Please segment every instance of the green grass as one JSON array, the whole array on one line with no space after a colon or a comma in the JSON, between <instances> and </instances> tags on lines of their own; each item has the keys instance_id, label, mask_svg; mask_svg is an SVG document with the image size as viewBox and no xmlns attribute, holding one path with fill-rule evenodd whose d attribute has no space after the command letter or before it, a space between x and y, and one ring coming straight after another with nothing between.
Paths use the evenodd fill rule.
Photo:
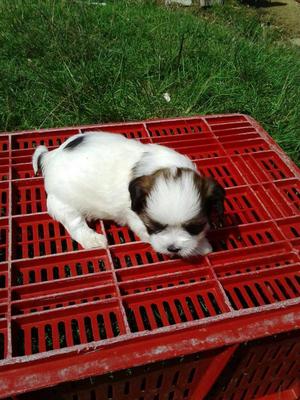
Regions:
<instances>
[{"instance_id":1,"label":"green grass","mask_svg":"<svg viewBox=\"0 0 300 400\"><path fill-rule=\"evenodd\" d=\"M300 59L298 50L274 43L281 38L272 29L261 25L257 17L242 9L231 5L198 12L192 10L170 9L156 6L154 1L108 1L106 6L91 4L87 1L63 0L3 0L0 5L0 130L10 131L20 129L72 125L90 123L200 114L238 112L250 114L266 128L295 161L299 163L300 121ZM172 98L169 103L162 97L166 91Z\"/></svg>"}]
</instances>

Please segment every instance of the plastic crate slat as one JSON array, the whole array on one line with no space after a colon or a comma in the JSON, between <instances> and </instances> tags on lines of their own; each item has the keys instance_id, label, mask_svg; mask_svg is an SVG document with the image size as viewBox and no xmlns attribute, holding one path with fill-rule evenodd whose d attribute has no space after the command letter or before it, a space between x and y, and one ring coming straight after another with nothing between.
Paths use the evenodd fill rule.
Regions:
<instances>
[{"instance_id":1,"label":"plastic crate slat","mask_svg":"<svg viewBox=\"0 0 300 400\"><path fill-rule=\"evenodd\" d=\"M110 251L115 269L126 268L147 264L156 263L169 260L166 256L157 253L150 247L152 246L142 243L138 243L140 244L122 246L118 247L111 248Z\"/></svg>"},{"instance_id":2,"label":"plastic crate slat","mask_svg":"<svg viewBox=\"0 0 300 400\"><path fill-rule=\"evenodd\" d=\"M255 139L246 139L239 141L238 142L234 136L233 139L232 143L227 141L222 143L223 147L229 155L240 155L252 153L269 150L270 148L268 144L262 139L261 138Z\"/></svg>"},{"instance_id":3,"label":"plastic crate slat","mask_svg":"<svg viewBox=\"0 0 300 400\"><path fill-rule=\"evenodd\" d=\"M0 182L0 200L1 198L0 206L1 204L0 211L0 217L4 217L8 216L8 207L10 202L9 195L9 186L8 182Z\"/></svg>"},{"instance_id":4,"label":"plastic crate slat","mask_svg":"<svg viewBox=\"0 0 300 400\"><path fill-rule=\"evenodd\" d=\"M252 171L252 176L253 174L255 178L249 183L256 183L266 182L289 178L294 177L294 173L288 168L278 155L278 154L273 151L265 151L267 152L254 153L250 155L248 154L243 155L243 158L236 162L239 162L238 167L241 173L245 172L249 175L248 171Z\"/></svg>"},{"instance_id":5,"label":"plastic crate slat","mask_svg":"<svg viewBox=\"0 0 300 400\"><path fill-rule=\"evenodd\" d=\"M9 152L7 151L0 151L0 165L6 166L9 165L9 160L10 162L9 156Z\"/></svg>"},{"instance_id":6,"label":"plastic crate slat","mask_svg":"<svg viewBox=\"0 0 300 400\"><path fill-rule=\"evenodd\" d=\"M52 146L56 147L60 146L63 142L71 136L75 134L79 133L79 129L70 129L63 132L52 132L50 131L46 133L48 134L36 132L33 133L15 134L12 137L12 149L23 149L34 148L40 145Z\"/></svg>"},{"instance_id":7,"label":"plastic crate slat","mask_svg":"<svg viewBox=\"0 0 300 400\"><path fill-rule=\"evenodd\" d=\"M117 311L120 315L119 308L119 304L117 299L112 298L102 302L97 302L85 303L74 305L65 309L59 308L52 309L40 312L32 313L21 315L16 315L12 317L12 321L14 321L14 323L21 324L25 326L29 324L33 326L36 324L46 323L51 321L58 322L62 317L62 320L68 321L72 319L78 315L79 316L84 314L88 312L91 316L99 312L104 312Z\"/></svg>"},{"instance_id":8,"label":"plastic crate slat","mask_svg":"<svg viewBox=\"0 0 300 400\"><path fill-rule=\"evenodd\" d=\"M227 135L217 137L219 143L223 145L224 147L227 143L231 143L235 141L239 143L243 141L254 140L260 139L262 137L256 132L252 131L248 131L244 133L235 133L232 131L228 131ZM226 153L232 155L231 151Z\"/></svg>"},{"instance_id":9,"label":"plastic crate slat","mask_svg":"<svg viewBox=\"0 0 300 400\"><path fill-rule=\"evenodd\" d=\"M103 125L98 125L89 127L85 127L80 129L82 133L97 131L111 132L115 133L120 134L128 138L140 139L147 138L148 138L148 134L143 124L129 124L121 125L123 124L118 125L104 124L106 125L101 124Z\"/></svg>"},{"instance_id":10,"label":"plastic crate slat","mask_svg":"<svg viewBox=\"0 0 300 400\"><path fill-rule=\"evenodd\" d=\"M227 157L220 157L213 159L196 160L195 163L200 173L205 176L209 176L214 178L224 187L240 186L246 183L242 176L236 168Z\"/></svg>"},{"instance_id":11,"label":"plastic crate slat","mask_svg":"<svg viewBox=\"0 0 300 400\"><path fill-rule=\"evenodd\" d=\"M129 243L137 241L139 241L139 239L127 226L123 226L123 227L118 226L112 222L104 222L104 227L108 242L111 245Z\"/></svg>"},{"instance_id":12,"label":"plastic crate slat","mask_svg":"<svg viewBox=\"0 0 300 400\"><path fill-rule=\"evenodd\" d=\"M179 259L174 260L156 264L151 264L123 269L117 271L116 276L117 274L118 281L122 282L140 280L154 277L165 276L173 274L177 274L194 271L199 271L199 275L201 275L204 268L206 272L209 265L206 258L202 258L201 260L197 261L192 259L188 261L184 261Z\"/></svg>"},{"instance_id":13,"label":"plastic crate slat","mask_svg":"<svg viewBox=\"0 0 300 400\"><path fill-rule=\"evenodd\" d=\"M268 175L271 180L277 180L286 179L294 176L294 174L277 153L273 151L264 152L253 154L252 157L255 161L260 167Z\"/></svg>"},{"instance_id":14,"label":"plastic crate slat","mask_svg":"<svg viewBox=\"0 0 300 400\"><path fill-rule=\"evenodd\" d=\"M7 318L8 310L6 303L5 305L6 301L4 304L1 304L2 302L3 301L6 300L7 296L7 292L5 290L4 293L2 295L2 300L0 298L0 319L4 319Z\"/></svg>"},{"instance_id":15,"label":"plastic crate slat","mask_svg":"<svg viewBox=\"0 0 300 400\"><path fill-rule=\"evenodd\" d=\"M105 273L81 276L81 280L76 277L69 279L64 279L60 281L54 281L38 283L33 283L25 285L20 286L16 286L12 291L12 298L19 300L44 296L50 295L54 295L59 296L60 293L67 294L66 292L71 291L78 290L86 288L90 289L96 286L100 286L114 283L113 282L112 276L109 272Z\"/></svg>"},{"instance_id":16,"label":"plastic crate slat","mask_svg":"<svg viewBox=\"0 0 300 400\"><path fill-rule=\"evenodd\" d=\"M9 178L9 166L7 165L3 165L5 166L0 166L0 181L7 181Z\"/></svg>"},{"instance_id":17,"label":"plastic crate slat","mask_svg":"<svg viewBox=\"0 0 300 400\"><path fill-rule=\"evenodd\" d=\"M75 313L72 307L63 311L64 310L47 311L49 312L14 317L13 321L14 325L13 334L13 340L17 339L21 332L24 332L23 340L19 338L14 347L15 355L22 355L22 345L24 345L25 355L33 354L37 352L46 351L44 343L47 338L47 325L51 328L52 334L56 331L60 338L59 347L71 346L89 342L90 335L100 331L101 339L111 338L117 336L121 333L125 333L122 322L121 315L116 303L112 301L106 304L97 303L93 305L90 304L78 306ZM87 317L90 321L93 320L98 322L94 326L95 331L89 332L93 325L86 322ZM63 322L63 326L59 321L61 318ZM57 314L61 314L58 320Z\"/></svg>"},{"instance_id":18,"label":"plastic crate slat","mask_svg":"<svg viewBox=\"0 0 300 400\"><path fill-rule=\"evenodd\" d=\"M103 372L131 366L128 360L139 355L139 363L162 359L165 349L172 356L191 337L200 336L210 348L236 342L241 334L245 340L274 332L300 327L295 312L293 322L288 317L299 307L300 295L300 226L300 172L257 123L247 115L202 116L140 122L47 129L0 135L0 237L0 396L6 397L17 394L14 390L21 380L12 380L8 390L4 389L11 370L16 377L23 376L27 367L31 371L42 363L55 364L60 369L74 367L77 357L84 357L89 376L93 375L88 364L95 354L90 349L98 348L97 360L101 360L103 352L107 355L104 370L98 361L96 369ZM224 228L210 231L209 236L215 251L207 256L182 260L157 254L149 244L142 243L129 229L107 220L90 226L98 232L103 232L108 240L108 249L83 250L61 226L46 214L46 196L42 177L34 177L31 160L36 145L45 144L51 151L75 133L86 134L97 130L110 131L147 143L162 144L190 157L202 174L214 177L226 190ZM255 362L258 368L225 390L223 400L262 396L281 390L289 396L290 386L295 387L297 365L290 362L289 367L277 367L270 360L275 350L248 361L248 366ZM162 378L156 371L146 383L143 393L152 385L151 394L153 398L163 392L172 399L188 398L219 376L220 367L214 355L192 361L196 367L191 377L192 367L185 370L178 367L162 368ZM105 392L97 388L81 392L80 397L90 399L97 394L126 398L141 397L141 378L135 376L107 384ZM32 382L32 389L43 387L43 369L39 367L40 377ZM49 383L64 380L50 368ZM78 369L72 368L71 381L79 378ZM215 326L228 333L218 337ZM270 363L269 369L258 369L263 362ZM284 352L276 351L276 360L284 357ZM269 324L267 333L262 329L266 319ZM269 375L274 375L273 382L264 382ZM126 355L119 359L123 349L128 349ZM253 327L242 332L240 326ZM79 397L75 389L71 398ZM287 357L291 360L296 348ZM180 339L173 343L174 334ZM215 365L210 368L207 359ZM14 364L15 356L20 362Z\"/></svg>"},{"instance_id":19,"label":"plastic crate slat","mask_svg":"<svg viewBox=\"0 0 300 400\"><path fill-rule=\"evenodd\" d=\"M1 308L2 312L0 314L0 320L4 314L5 315L7 311L7 307L6 305L7 301L8 293L7 289L0 289L0 304L4 303L1 305L2 309ZM3 278L3 275L0 277ZM7 277L6 278L7 280Z\"/></svg>"},{"instance_id":20,"label":"plastic crate slat","mask_svg":"<svg viewBox=\"0 0 300 400\"><path fill-rule=\"evenodd\" d=\"M211 231L208 235L212 243L214 250L217 251L234 250L242 248L249 248L265 244L273 243L277 241L284 240L284 237L274 223L270 222L260 222L255 224L236 226L222 229L218 231Z\"/></svg>"},{"instance_id":21,"label":"plastic crate slat","mask_svg":"<svg viewBox=\"0 0 300 400\"><path fill-rule=\"evenodd\" d=\"M100 274L111 269L111 265L107 254L105 250L89 250L71 254L47 257L40 259L36 258L32 260L25 261L21 260L12 262L12 285L16 286L41 282L57 282L57 280L63 281L66 279L71 279L75 277L79 278L84 275L88 274L89 275Z\"/></svg>"},{"instance_id":22,"label":"plastic crate slat","mask_svg":"<svg viewBox=\"0 0 300 400\"><path fill-rule=\"evenodd\" d=\"M267 208L268 213L270 214L272 218L278 218L293 215L298 212L297 211L292 204L291 206L277 189L275 183L267 183L265 184L252 186L252 188L258 198Z\"/></svg>"},{"instance_id":23,"label":"plastic crate slat","mask_svg":"<svg viewBox=\"0 0 300 400\"><path fill-rule=\"evenodd\" d=\"M300 238L300 213L298 217L292 217L277 221L277 224L285 236L289 239L296 239Z\"/></svg>"},{"instance_id":24,"label":"plastic crate slat","mask_svg":"<svg viewBox=\"0 0 300 400\"><path fill-rule=\"evenodd\" d=\"M263 206L249 188L249 187L228 188L226 191L225 202L225 225L229 226L232 225L237 225L268 220L270 217L266 211Z\"/></svg>"},{"instance_id":25,"label":"plastic crate slat","mask_svg":"<svg viewBox=\"0 0 300 400\"><path fill-rule=\"evenodd\" d=\"M16 250L13 256L14 259L29 258L60 253L66 251L73 251L78 249L79 245L73 241L63 227L57 222L53 220L46 214L43 214L40 218L36 214L32 216L15 217L13 220L13 233L16 243Z\"/></svg>"},{"instance_id":26,"label":"plastic crate slat","mask_svg":"<svg viewBox=\"0 0 300 400\"><path fill-rule=\"evenodd\" d=\"M16 180L23 179L34 178L34 174L31 163L23 163L21 164L17 164L12 167L12 179Z\"/></svg>"},{"instance_id":27,"label":"plastic crate slat","mask_svg":"<svg viewBox=\"0 0 300 400\"><path fill-rule=\"evenodd\" d=\"M195 136L194 133L188 133L184 135L181 135L156 137L151 138L153 144L157 144L176 149L184 147L202 146L209 145L214 145L219 146L218 140L212 136L206 137L199 136Z\"/></svg>"},{"instance_id":28,"label":"plastic crate slat","mask_svg":"<svg viewBox=\"0 0 300 400\"><path fill-rule=\"evenodd\" d=\"M189 287L183 287L182 289L177 287L161 290L157 292L148 292L147 295L141 294L129 295L124 300L125 304L125 308L129 314L129 324L132 330L152 330L164 326L159 310L167 316L168 321L167 326L171 325L175 322L177 323L201 319L229 311L228 307L221 300L223 297L216 286L212 283L204 283L200 284L195 284ZM141 296L143 296L143 306L140 302ZM177 312L174 314L174 309Z\"/></svg>"},{"instance_id":29,"label":"plastic crate slat","mask_svg":"<svg viewBox=\"0 0 300 400\"><path fill-rule=\"evenodd\" d=\"M120 284L121 293L126 294L142 292L146 292L152 290L162 289L168 287L183 285L187 285L190 283L201 282L213 279L213 276L210 269L201 269L203 270L198 269L190 271L182 271L179 273L171 274L149 278L144 279L140 279L138 283L136 280L130 281L126 283Z\"/></svg>"},{"instance_id":30,"label":"plastic crate slat","mask_svg":"<svg viewBox=\"0 0 300 400\"><path fill-rule=\"evenodd\" d=\"M7 356L7 324L5 320L1 320L0 318L0 360L2 360L6 358Z\"/></svg>"},{"instance_id":31,"label":"plastic crate slat","mask_svg":"<svg viewBox=\"0 0 300 400\"><path fill-rule=\"evenodd\" d=\"M0 266L0 290L7 289L8 283L7 277L8 273L8 264L6 263L1 263Z\"/></svg>"},{"instance_id":32,"label":"plastic crate slat","mask_svg":"<svg viewBox=\"0 0 300 400\"><path fill-rule=\"evenodd\" d=\"M227 122L223 124L222 123L214 124L209 123L211 128L215 133L215 131L219 131L230 130L238 128L253 128L249 122L247 121L236 121L234 122Z\"/></svg>"},{"instance_id":33,"label":"plastic crate slat","mask_svg":"<svg viewBox=\"0 0 300 400\"><path fill-rule=\"evenodd\" d=\"M11 151L11 163L14 164L23 164L30 163L32 159L32 155L33 151L30 147L30 149L12 150ZM50 149L50 146L47 148Z\"/></svg>"},{"instance_id":34,"label":"plastic crate slat","mask_svg":"<svg viewBox=\"0 0 300 400\"><path fill-rule=\"evenodd\" d=\"M300 264L294 265L287 267L282 267L272 271L272 273L268 271L264 271L250 277L246 276L247 275L237 277L223 278L222 283L231 303L233 299L233 307L239 309L259 306L296 298L300 296L300 277L299 268Z\"/></svg>"},{"instance_id":35,"label":"plastic crate slat","mask_svg":"<svg viewBox=\"0 0 300 400\"><path fill-rule=\"evenodd\" d=\"M262 255L258 258L253 258L249 260L244 260L231 263L225 265L223 264L215 265L212 263L214 270L218 278L221 278L236 275L240 276L246 274L255 274L260 271L267 270L271 271L281 267L288 266L299 263L300 259L298 255L294 253L290 252L279 255L266 255L262 257Z\"/></svg>"},{"instance_id":36,"label":"plastic crate slat","mask_svg":"<svg viewBox=\"0 0 300 400\"><path fill-rule=\"evenodd\" d=\"M9 148L9 137L7 136L1 136L0 139L0 149L1 153L3 151L7 151Z\"/></svg>"},{"instance_id":37,"label":"plastic crate slat","mask_svg":"<svg viewBox=\"0 0 300 400\"><path fill-rule=\"evenodd\" d=\"M12 187L13 205L14 206L12 212L17 215L20 214L24 215L27 214L32 214L47 211L46 200L46 193L44 188L43 179L39 178L35 179L31 179L18 181L13 183Z\"/></svg>"},{"instance_id":38,"label":"plastic crate slat","mask_svg":"<svg viewBox=\"0 0 300 400\"><path fill-rule=\"evenodd\" d=\"M194 139L193 135L188 136L180 137L176 136L165 138L160 137L152 139L152 142L158 144L174 149L180 153L189 156L192 160L199 159L217 157L225 156L226 154L222 147L217 140L212 138L198 139Z\"/></svg>"},{"instance_id":39,"label":"plastic crate slat","mask_svg":"<svg viewBox=\"0 0 300 400\"><path fill-rule=\"evenodd\" d=\"M53 309L62 307L65 309L69 307L72 307L78 304L82 304L105 301L110 298L117 297L116 287L110 284L105 286L97 286L82 290L73 290L69 292L63 292L59 295L46 295L38 297L14 301L12 303L12 315L27 314L46 311ZM16 294L12 295L16 297Z\"/></svg>"},{"instance_id":40,"label":"plastic crate slat","mask_svg":"<svg viewBox=\"0 0 300 400\"><path fill-rule=\"evenodd\" d=\"M247 119L244 115L240 114L226 114L224 115L210 116L206 116L204 117L206 122L210 125L217 125L227 123L236 123L245 122Z\"/></svg>"},{"instance_id":41,"label":"plastic crate slat","mask_svg":"<svg viewBox=\"0 0 300 400\"><path fill-rule=\"evenodd\" d=\"M300 238L298 239L291 240L291 243L294 248L300 252Z\"/></svg>"},{"instance_id":42,"label":"plastic crate slat","mask_svg":"<svg viewBox=\"0 0 300 400\"><path fill-rule=\"evenodd\" d=\"M180 121L179 120L175 121L168 121L160 123L154 122L150 122L146 123L146 125L151 137L172 136L192 134L197 135L201 137L212 136L209 130L207 125L204 120L200 118L198 119L194 118L196 119L192 119Z\"/></svg>"},{"instance_id":43,"label":"plastic crate slat","mask_svg":"<svg viewBox=\"0 0 300 400\"><path fill-rule=\"evenodd\" d=\"M294 210L295 214L298 214L300 211L300 181L295 179L290 179L292 180L278 181L274 182L274 184L278 190L279 190L285 201L289 206L290 207Z\"/></svg>"},{"instance_id":44,"label":"plastic crate slat","mask_svg":"<svg viewBox=\"0 0 300 400\"><path fill-rule=\"evenodd\" d=\"M186 155L192 160L220 157L225 155L225 153L221 146L212 144L212 145L201 146L185 147L178 147L176 150L180 153Z\"/></svg>"},{"instance_id":45,"label":"plastic crate slat","mask_svg":"<svg viewBox=\"0 0 300 400\"><path fill-rule=\"evenodd\" d=\"M3 262L8 260L8 249L9 231L8 220L6 219L0 219L0 239L1 237L0 244L0 262Z\"/></svg>"}]
</instances>

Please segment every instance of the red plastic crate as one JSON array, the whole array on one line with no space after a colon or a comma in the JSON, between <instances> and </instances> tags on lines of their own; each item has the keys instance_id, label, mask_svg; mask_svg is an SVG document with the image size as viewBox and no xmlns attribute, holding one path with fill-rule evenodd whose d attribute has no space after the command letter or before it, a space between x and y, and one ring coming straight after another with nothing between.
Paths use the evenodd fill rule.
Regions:
<instances>
[{"instance_id":1,"label":"red plastic crate","mask_svg":"<svg viewBox=\"0 0 300 400\"><path fill-rule=\"evenodd\" d=\"M274 399L279 395L288 400L300 398L299 349L300 323L300 171L259 125L249 116L234 114L114 124L108 124L0 134L0 202L0 398L11 396L18 399L123 400L184 400L219 399L227 400ZM216 178L226 189L224 226L208 234L215 251L207 256L185 260L167 257L155 252L150 245L142 243L127 227L121 227L110 221L97 222L93 228L107 236L108 250L84 250L72 240L62 226L48 216L43 178L34 176L30 159L35 147L40 144L55 148L72 135L97 130L111 131L147 143L162 144L185 154L193 160L201 173Z\"/></svg>"}]
</instances>

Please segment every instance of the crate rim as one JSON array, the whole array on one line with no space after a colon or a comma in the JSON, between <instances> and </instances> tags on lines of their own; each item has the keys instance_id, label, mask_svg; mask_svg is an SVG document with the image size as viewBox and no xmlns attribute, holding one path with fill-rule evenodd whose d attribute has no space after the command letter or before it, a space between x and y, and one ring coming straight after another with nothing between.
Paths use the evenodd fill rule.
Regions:
<instances>
[{"instance_id":1,"label":"crate rim","mask_svg":"<svg viewBox=\"0 0 300 400\"><path fill-rule=\"evenodd\" d=\"M195 330L198 321L182 324L190 326L182 329L161 328L161 332L147 332L146 339L144 332L122 335L122 345L115 354L119 364L122 359L122 369L139 366L149 362L160 361L164 359L191 354L202 350L210 350L224 346L233 345L253 339L258 339L266 336L266 325L268 330L268 336L289 331L300 329L300 299L291 299L279 304L264 306L261 314L255 309L239 311L240 318L233 323L234 315L229 318L224 318L224 314L213 318L214 322L203 320L203 326ZM113 345L119 342L118 338L106 339L106 343L94 342L84 345L79 345L72 349L66 348L56 358L56 354L49 354L46 360L42 353L29 356L13 357L14 364L10 364L11 358L0 363L1 378L0 376L0 398L24 392L24 378L28 384L26 391L56 385L68 379L68 372L70 375L69 380L77 380L119 370L116 366L116 361L113 356ZM5 368L28 363L21 371L16 381L14 370L1 371ZM171 343L160 345L160 338L166 330L173 335ZM40 360L47 362L47 371L41 371ZM64 360L65 355L76 354L75 360ZM64 368L56 369L55 365L60 363L64 361ZM281 311L283 307L289 311L282 315ZM30 379L35 383L30 385ZM233 330L235 324L239 326ZM243 330L249 334L242 334ZM187 333L191 334L187 340ZM213 335L211 331L218 332ZM106 359L102 358L104 352ZM270 314L269 319L265 314ZM257 322L257 316L261 318ZM138 344L139 351L136 350ZM285 306L290 303L289 307ZM92 355L93 361L90 360Z\"/></svg>"}]
</instances>

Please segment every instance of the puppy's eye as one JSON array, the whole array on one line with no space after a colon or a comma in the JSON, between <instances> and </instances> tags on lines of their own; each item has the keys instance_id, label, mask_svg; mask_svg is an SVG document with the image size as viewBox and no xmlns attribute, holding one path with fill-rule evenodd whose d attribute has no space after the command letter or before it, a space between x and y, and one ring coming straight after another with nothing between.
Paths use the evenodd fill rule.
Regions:
<instances>
[{"instance_id":1,"label":"puppy's eye","mask_svg":"<svg viewBox=\"0 0 300 400\"><path fill-rule=\"evenodd\" d=\"M205 227L206 223L200 223L198 224L190 224L185 226L185 230L190 234L193 235L197 235L201 233Z\"/></svg>"},{"instance_id":2,"label":"puppy's eye","mask_svg":"<svg viewBox=\"0 0 300 400\"><path fill-rule=\"evenodd\" d=\"M158 224L160 223L154 222L156 223L151 223L151 225L147 225L146 227L149 234L155 234L159 233L165 229L166 227L166 225Z\"/></svg>"}]
</instances>

